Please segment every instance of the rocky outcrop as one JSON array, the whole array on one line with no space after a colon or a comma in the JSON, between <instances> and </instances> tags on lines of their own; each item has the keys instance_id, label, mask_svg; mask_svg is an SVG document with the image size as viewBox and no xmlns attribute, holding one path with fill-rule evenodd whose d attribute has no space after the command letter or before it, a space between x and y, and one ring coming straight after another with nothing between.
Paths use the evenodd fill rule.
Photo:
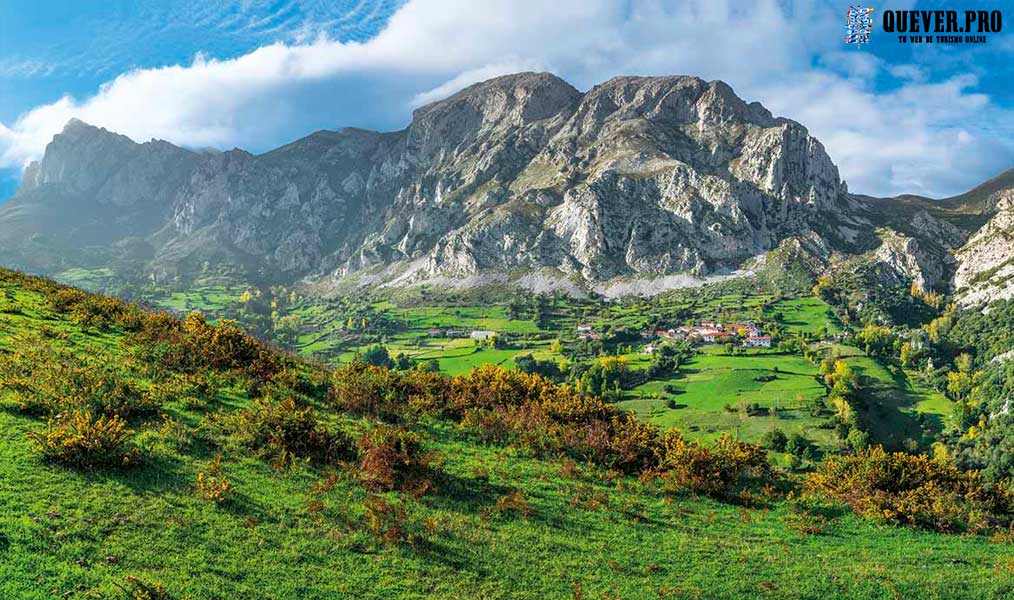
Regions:
<instances>
[{"instance_id":1,"label":"rocky outcrop","mask_svg":"<svg viewBox=\"0 0 1014 600\"><path fill-rule=\"evenodd\" d=\"M991 194L986 206L994 215L956 254L957 267L954 278L954 285L959 302L967 306L987 304L993 300L1014 298L1014 187Z\"/></svg>"}]
</instances>

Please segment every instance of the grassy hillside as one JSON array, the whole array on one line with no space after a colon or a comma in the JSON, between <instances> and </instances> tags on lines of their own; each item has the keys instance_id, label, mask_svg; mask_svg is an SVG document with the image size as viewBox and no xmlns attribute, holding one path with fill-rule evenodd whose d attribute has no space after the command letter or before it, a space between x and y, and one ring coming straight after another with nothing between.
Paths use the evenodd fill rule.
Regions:
<instances>
[{"instance_id":1,"label":"grassy hillside","mask_svg":"<svg viewBox=\"0 0 1014 600\"><path fill-rule=\"evenodd\" d=\"M1014 549L1008 536L952 535L874 524L835 504L805 504L772 492L743 505L673 489L670 478L641 477L606 458L587 461L491 437L445 409L398 422L422 447L407 442L381 449L416 460L426 475L425 486L410 479L390 487L377 478L377 434L391 427L340 402L324 370L267 350L230 330L155 316L6 271L0 273L0 356L3 376L0 409L0 597L5 598L737 598L1006 598L1014 594ZM66 413L88 406L96 414L115 409L132 431L125 445L134 453L116 466L83 466L58 453L45 453L36 433L59 428ZM369 382L337 379L347 394ZM282 412L280 421L261 420L266 406ZM294 423L301 436L285 437ZM381 379L399 387L402 379Z\"/></svg>"}]
</instances>

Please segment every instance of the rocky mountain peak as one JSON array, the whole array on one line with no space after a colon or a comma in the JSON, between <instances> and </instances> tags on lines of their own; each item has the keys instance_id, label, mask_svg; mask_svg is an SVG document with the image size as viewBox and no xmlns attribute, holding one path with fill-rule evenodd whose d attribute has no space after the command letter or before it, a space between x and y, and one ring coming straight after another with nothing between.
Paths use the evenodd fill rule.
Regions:
<instances>
[{"instance_id":1,"label":"rocky mountain peak","mask_svg":"<svg viewBox=\"0 0 1014 600\"><path fill-rule=\"evenodd\" d=\"M88 124L73 117L47 146L43 159L33 164L26 170L20 191L25 191L48 183L58 183L80 192L92 190L104 181L120 162L131 153L136 144L128 138Z\"/></svg>"},{"instance_id":2,"label":"rocky mountain peak","mask_svg":"<svg viewBox=\"0 0 1014 600\"><path fill-rule=\"evenodd\" d=\"M547 73L521 73L499 77L472 85L443 100L432 103L416 110L407 132L409 148L414 148L423 158L441 151L451 151L460 146L466 146L491 136L506 137L520 129L569 112L581 97L581 93L557 76Z\"/></svg>"},{"instance_id":3,"label":"rocky mountain peak","mask_svg":"<svg viewBox=\"0 0 1014 600\"><path fill-rule=\"evenodd\" d=\"M608 281L709 275L734 270L800 236L810 236L832 250L844 249L870 223L857 216L836 169L821 144L801 125L739 98L728 84L687 76L613 78L583 93L551 73L517 73L478 83L417 110L405 130L383 133L354 129L318 132L259 156L236 149L220 153L192 152L164 142L135 143L125 137L74 120L54 139L41 162L27 170L22 192L0 210L0 251L31 258L40 270L81 264L121 264L149 279L185 280L211 270L288 283L306 277L339 284L349 281L397 284L436 280L484 281L524 277L527 285L607 285ZM88 256L50 215L88 221L77 229L93 240ZM40 231L67 246L41 253ZM906 241L890 259L915 248Z\"/></svg>"}]
</instances>

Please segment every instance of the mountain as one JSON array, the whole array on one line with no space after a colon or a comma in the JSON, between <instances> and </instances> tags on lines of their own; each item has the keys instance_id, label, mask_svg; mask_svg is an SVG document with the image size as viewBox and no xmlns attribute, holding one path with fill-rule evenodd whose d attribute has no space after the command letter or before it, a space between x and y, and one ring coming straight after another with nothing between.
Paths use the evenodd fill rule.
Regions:
<instances>
[{"instance_id":1,"label":"mountain","mask_svg":"<svg viewBox=\"0 0 1014 600\"><path fill-rule=\"evenodd\" d=\"M74 120L50 143L42 160L28 167L17 195L0 209L0 247L9 265L55 276L69 268L110 268L119 278L184 284L202 276L226 274L261 282L312 281L323 287L377 284L405 285L428 281L461 286L503 281L535 288L590 288L608 293L685 284L709 276L764 269L769 251L800 257L816 273L840 256L865 254L927 287L946 285L955 270L951 256L970 234L921 200L880 200L851 195L821 144L801 125L738 98L727 84L690 77L616 77L582 94L560 78L546 73L519 73L482 82L416 111L406 130L384 133L353 129L320 132L259 156L236 149L223 153L192 152L158 140L142 144ZM893 215L890 236L876 229Z\"/></svg>"}]
</instances>

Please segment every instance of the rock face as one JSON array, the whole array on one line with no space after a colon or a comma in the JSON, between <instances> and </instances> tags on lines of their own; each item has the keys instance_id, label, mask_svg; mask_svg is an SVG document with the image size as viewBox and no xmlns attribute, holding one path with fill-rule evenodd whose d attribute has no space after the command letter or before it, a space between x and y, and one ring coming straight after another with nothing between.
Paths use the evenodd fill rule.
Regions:
<instances>
[{"instance_id":1,"label":"rock face","mask_svg":"<svg viewBox=\"0 0 1014 600\"><path fill-rule=\"evenodd\" d=\"M998 299L1014 298L1014 187L996 192L990 196L987 208L994 216L956 253L957 267L954 278L954 285L960 303L964 305L982 305Z\"/></svg>"},{"instance_id":2,"label":"rock face","mask_svg":"<svg viewBox=\"0 0 1014 600\"><path fill-rule=\"evenodd\" d=\"M260 156L240 151L197 153L159 141L137 144L124 137L73 120L48 146L44 159L28 168L17 196L0 209L0 248L8 264L50 274L74 267L110 267L120 276L183 283L207 273L232 273L260 282L290 282L307 277L337 285L347 281L402 284L431 280L460 281L561 281L561 287L638 279L663 280L726 274L790 240L809 240L798 248L821 248L823 262L834 252L868 252L883 244L877 256L903 274L932 287L944 276L920 247L939 248L938 240L961 235L927 212L914 233L907 230L888 244L874 234L869 207L850 195L823 147L799 123L775 117L759 104L743 102L726 84L689 77L617 77L582 93L552 74L522 73L485 81L416 111L408 128L387 134L360 130L322 131Z\"/></svg>"}]
</instances>

